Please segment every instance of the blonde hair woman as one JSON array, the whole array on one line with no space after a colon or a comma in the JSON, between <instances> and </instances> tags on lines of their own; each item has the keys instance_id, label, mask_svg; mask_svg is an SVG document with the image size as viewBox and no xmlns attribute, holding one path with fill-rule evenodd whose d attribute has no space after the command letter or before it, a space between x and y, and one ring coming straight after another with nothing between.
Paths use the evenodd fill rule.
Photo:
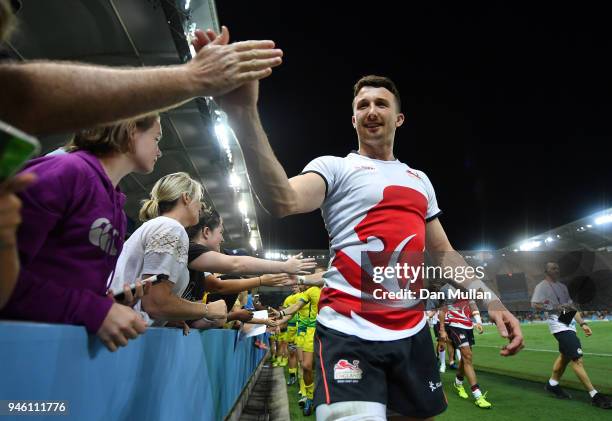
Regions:
<instances>
[{"instance_id":1,"label":"blonde hair woman","mask_svg":"<svg viewBox=\"0 0 612 421\"><path fill-rule=\"evenodd\" d=\"M118 262L113 280L113 286L118 287L126 279L142 279L155 275L165 274L168 279L155 284L136 306L148 323L157 326L163 326L169 321L197 320L204 318L209 320L220 319L223 323L227 313L225 304L222 300L208 304L193 302L180 298L189 282L189 275L187 264L189 241L185 228L197 223L202 207L203 187L186 173L180 172L167 175L158 180L151 191L150 199L145 201L140 211L140 219L146 222L134 232L126 242Z\"/></svg>"}]
</instances>

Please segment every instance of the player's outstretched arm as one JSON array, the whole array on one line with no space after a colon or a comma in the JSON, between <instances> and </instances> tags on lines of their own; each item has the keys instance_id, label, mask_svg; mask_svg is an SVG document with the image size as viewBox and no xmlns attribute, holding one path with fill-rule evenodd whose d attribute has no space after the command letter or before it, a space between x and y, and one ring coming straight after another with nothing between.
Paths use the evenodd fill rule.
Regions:
<instances>
[{"instance_id":1,"label":"player's outstretched arm","mask_svg":"<svg viewBox=\"0 0 612 421\"><path fill-rule=\"evenodd\" d=\"M486 291L491 293L491 299L486 300L482 300L488 311L490 319L496 324L500 336L508 340L508 343L500 350L500 355L505 356L513 355L520 351L523 347L523 337L518 320L511 312L506 309L499 299L481 280L475 276L471 278L466 277L465 281L460 283L449 279L456 286L463 289L470 289L482 291ZM460 254L453 249L439 220L437 218L427 223L426 230L426 248L436 263L443 267L467 267L468 265Z\"/></svg>"}]
</instances>

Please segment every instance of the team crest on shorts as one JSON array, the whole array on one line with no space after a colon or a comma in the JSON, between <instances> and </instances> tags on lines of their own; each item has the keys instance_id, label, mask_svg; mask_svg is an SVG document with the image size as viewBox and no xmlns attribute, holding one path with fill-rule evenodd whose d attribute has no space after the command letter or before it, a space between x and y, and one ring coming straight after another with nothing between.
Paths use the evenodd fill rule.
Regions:
<instances>
[{"instance_id":1,"label":"team crest on shorts","mask_svg":"<svg viewBox=\"0 0 612 421\"><path fill-rule=\"evenodd\" d=\"M340 359L334 366L334 379L340 383L355 383L362 379L362 369L358 368L359 360L355 360L351 363L345 359Z\"/></svg>"}]
</instances>

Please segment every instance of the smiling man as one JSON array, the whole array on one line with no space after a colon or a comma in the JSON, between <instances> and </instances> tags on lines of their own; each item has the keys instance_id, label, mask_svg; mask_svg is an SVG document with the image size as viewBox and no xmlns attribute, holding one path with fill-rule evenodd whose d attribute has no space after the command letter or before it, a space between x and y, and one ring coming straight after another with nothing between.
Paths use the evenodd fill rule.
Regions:
<instances>
[{"instance_id":1,"label":"smiling man","mask_svg":"<svg viewBox=\"0 0 612 421\"><path fill-rule=\"evenodd\" d=\"M393 265L398 259L393 252L414 252L455 253L438 219L440 212L432 184L423 172L411 168L394 157L393 148L396 130L404 123L399 92L390 78L367 75L354 85L352 124L356 132L359 148L345 157L323 156L311 161L299 175L289 179L274 155L260 122L257 109L258 83L250 83L217 99L226 112L243 150L251 182L265 208L275 216L280 217L321 209L330 240L332 259L329 270L324 274L325 286L321 291L314 348L318 369L314 400L318 420L385 420L388 416L396 420L429 419L445 410L446 406L432 344L421 303L417 300L409 304L395 307L372 298L373 289L398 285L396 278L379 284L372 281L372 267ZM500 353L511 356L522 348L522 335L516 318L495 298L483 302L501 335L510 341ZM475 290L486 288L483 283L469 278L462 287ZM464 259L454 259L462 265Z\"/></svg>"}]
</instances>

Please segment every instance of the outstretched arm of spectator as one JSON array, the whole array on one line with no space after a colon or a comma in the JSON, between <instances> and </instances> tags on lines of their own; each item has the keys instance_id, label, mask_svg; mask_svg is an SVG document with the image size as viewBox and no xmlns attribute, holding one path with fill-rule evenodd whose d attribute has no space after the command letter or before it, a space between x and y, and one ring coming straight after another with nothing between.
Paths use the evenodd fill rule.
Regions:
<instances>
[{"instance_id":1,"label":"outstretched arm of spectator","mask_svg":"<svg viewBox=\"0 0 612 421\"><path fill-rule=\"evenodd\" d=\"M201 271L236 274L269 273L286 273L295 274L308 273L307 271L317 266L314 258L302 258L300 254L289 259L284 262L262 259L246 256L231 256L220 253L214 251L210 251L201 255L189 263L189 268Z\"/></svg>"},{"instance_id":2,"label":"outstretched arm of spectator","mask_svg":"<svg viewBox=\"0 0 612 421\"><path fill-rule=\"evenodd\" d=\"M256 277L244 279L227 279L223 280L213 275L209 275L206 277L205 284L206 291L213 293L226 294L230 294L248 290L262 286L283 286L289 278L286 274L280 273L282 274L268 274Z\"/></svg>"},{"instance_id":3,"label":"outstretched arm of spectator","mask_svg":"<svg viewBox=\"0 0 612 421\"><path fill-rule=\"evenodd\" d=\"M172 107L198 96L218 96L235 89L244 83L269 76L273 68L282 63L282 51L274 48L273 41L246 41L229 44L229 33L224 26L222 34L204 47L206 35L199 30L196 34L197 38L194 44L199 51L193 59L186 64L162 67L127 68L116 68L84 64L42 61L0 65L0 85L4 89L0 99L0 119L30 133L40 134L81 129L112 122Z\"/></svg>"},{"instance_id":4,"label":"outstretched arm of spectator","mask_svg":"<svg viewBox=\"0 0 612 421\"><path fill-rule=\"evenodd\" d=\"M157 320L171 321L182 320L196 320L206 318L211 320L218 319L226 319L227 315L226 307L224 302L220 300L223 304L223 308L221 312L213 312L210 304L206 304L199 302L192 302L179 297L172 292L173 283L170 281L163 281L155 285L151 286L150 292L142 298L142 309L147 312L152 319ZM152 275L143 275L143 277L148 277Z\"/></svg>"}]
</instances>

